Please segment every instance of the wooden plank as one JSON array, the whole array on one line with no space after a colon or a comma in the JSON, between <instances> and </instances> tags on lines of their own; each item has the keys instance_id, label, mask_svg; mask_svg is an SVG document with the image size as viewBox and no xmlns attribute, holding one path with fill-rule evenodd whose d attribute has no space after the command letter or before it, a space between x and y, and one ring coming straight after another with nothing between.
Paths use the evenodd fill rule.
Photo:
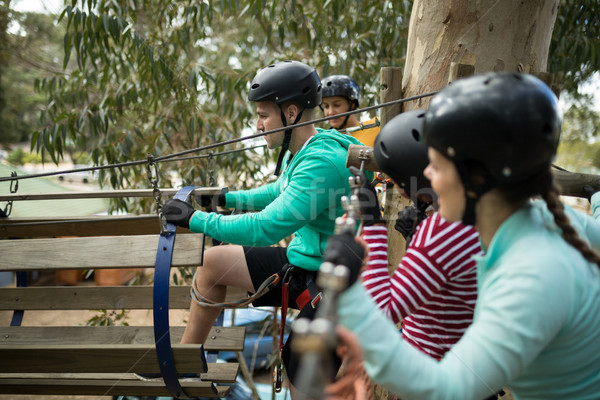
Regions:
<instances>
[{"instance_id":1,"label":"wooden plank","mask_svg":"<svg viewBox=\"0 0 600 400\"><path fill-rule=\"evenodd\" d=\"M89 236L139 235L156 234L160 233L160 226L156 215L140 215L138 216L116 216L65 218L8 218L0 219L0 236L7 238L78 236L82 237ZM189 230L182 228L177 228L177 234L187 234Z\"/></svg>"},{"instance_id":2,"label":"wooden plank","mask_svg":"<svg viewBox=\"0 0 600 400\"><path fill-rule=\"evenodd\" d=\"M0 271L78 269L125 268L154 268L159 235L136 235L134 236L123 236L68 238L0 240L0 253L3 257L0 261ZM196 266L200 264L202 234L189 234L176 236L172 266Z\"/></svg>"},{"instance_id":3,"label":"wooden plank","mask_svg":"<svg viewBox=\"0 0 600 400\"><path fill-rule=\"evenodd\" d=\"M105 286L101 287L93 286L27 287L4 288L0 289L0 310L79 310L114 309L153 309L153 286L139 286ZM191 299L190 292L190 286L169 286L169 309L189 309Z\"/></svg>"},{"instance_id":4,"label":"wooden plank","mask_svg":"<svg viewBox=\"0 0 600 400\"><path fill-rule=\"evenodd\" d=\"M89 380L94 379L119 381L120 380L140 380L134 373L25 373L0 373L0 380L5 379L25 378L30 379L82 379ZM239 372L239 363L208 363L208 372L200 374L200 379L204 381L208 381L220 383L234 383ZM181 382L188 381L187 379Z\"/></svg>"},{"instance_id":5,"label":"wooden plank","mask_svg":"<svg viewBox=\"0 0 600 400\"><path fill-rule=\"evenodd\" d=\"M60 200L83 199L108 198L122 198L153 197L153 189L127 189L123 190L106 190L96 191L74 192L33 193L22 193L0 194L0 201L18 201L41 200ZM193 190L193 195L217 195L228 191L227 187L200 187ZM161 195L165 198L174 196L180 189L175 188L160 188Z\"/></svg>"},{"instance_id":6,"label":"wooden plank","mask_svg":"<svg viewBox=\"0 0 600 400\"><path fill-rule=\"evenodd\" d=\"M150 381L136 380L123 380L83 379L79 380L69 379L41 379L12 378L8 379L0 379L0 394L30 394L65 395L112 396L126 395L137 396L172 396L165 386L163 381L159 379ZM180 381L184 390L188 396L209 397L225 397L229 391L229 386L216 386L210 382L206 382L197 380L184 380Z\"/></svg>"},{"instance_id":7,"label":"wooden plank","mask_svg":"<svg viewBox=\"0 0 600 400\"><path fill-rule=\"evenodd\" d=\"M201 379L205 381L210 381L216 383L233 383L235 382L240 370L239 363L207 363L208 371L205 373L201 374Z\"/></svg>"},{"instance_id":8,"label":"wooden plank","mask_svg":"<svg viewBox=\"0 0 600 400\"><path fill-rule=\"evenodd\" d=\"M158 373L159 369L155 348L153 344L127 344L77 345L73 344L49 345L40 344L32 345L0 345L0 360L10 360L10 362L0 362L0 372L8 373L49 372L108 373L112 372L119 373L127 372ZM191 344L173 344L172 349L177 371L182 373L197 372L206 372L203 362L204 356L204 351L201 345Z\"/></svg>"},{"instance_id":9,"label":"wooden plank","mask_svg":"<svg viewBox=\"0 0 600 400\"><path fill-rule=\"evenodd\" d=\"M79 326L61 327L57 326L31 327L9 327L0 327L0 352L12 347L31 346L44 346L48 348L52 348L63 345L100 346L105 345L109 347L115 345L154 345L154 334L152 326ZM212 327L204 347L205 351L242 351L244 347L245 327ZM171 341L174 345L180 342L185 326L172 326L170 330Z\"/></svg>"},{"instance_id":10,"label":"wooden plank","mask_svg":"<svg viewBox=\"0 0 600 400\"><path fill-rule=\"evenodd\" d=\"M10 287L0 288L0 311L21 310L85 310L108 309L153 309L153 286L74 286L70 287L60 286L47 286L45 287ZM191 299L190 292L190 286L177 286L171 285L169 289L169 309L189 309ZM231 302L246 297L247 292L241 288L228 287L226 302Z\"/></svg>"}]
</instances>

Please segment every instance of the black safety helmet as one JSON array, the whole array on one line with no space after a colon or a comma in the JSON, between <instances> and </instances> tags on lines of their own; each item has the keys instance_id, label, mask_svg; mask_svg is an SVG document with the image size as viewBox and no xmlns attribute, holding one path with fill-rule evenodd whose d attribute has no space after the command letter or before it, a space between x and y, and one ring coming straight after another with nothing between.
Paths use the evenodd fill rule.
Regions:
<instances>
[{"instance_id":1,"label":"black safety helmet","mask_svg":"<svg viewBox=\"0 0 600 400\"><path fill-rule=\"evenodd\" d=\"M299 61L282 61L270 65L260 70L252 81L250 90L248 94L248 100L255 102L260 101L269 101L280 105L286 102L291 101L296 103L303 108L314 108L320 105L322 92L320 79L315 69Z\"/></svg>"},{"instance_id":2,"label":"black safety helmet","mask_svg":"<svg viewBox=\"0 0 600 400\"><path fill-rule=\"evenodd\" d=\"M279 105L281 112L281 119L284 127L288 127L286 118L281 107L284 102L295 102L301 109L295 120L286 131L274 174L279 175L283 162L283 158L289 147L294 125L301 119L303 110L315 108L320 105L322 92L320 79L315 69L301 62L295 61L282 61L270 65L260 70L252 81L250 90L248 94L248 99L253 102L268 101Z\"/></svg>"},{"instance_id":3,"label":"black safety helmet","mask_svg":"<svg viewBox=\"0 0 600 400\"><path fill-rule=\"evenodd\" d=\"M425 114L425 110L414 110L399 114L385 124L376 138L373 151L376 162L380 169L400 186L413 201L418 192L431 187L429 180L422 174L428 163L427 146L420 141Z\"/></svg>"},{"instance_id":4,"label":"black safety helmet","mask_svg":"<svg viewBox=\"0 0 600 400\"><path fill-rule=\"evenodd\" d=\"M425 115L423 134L424 142L455 163L466 192L474 193L476 197L467 196L467 206L462 222L474 224L475 204L480 196L502 183L522 182L550 167L556 153L561 131L561 117L556 96L542 81L532 75L515 73L488 73L459 80L445 88L433 98ZM475 184L469 179L474 165L484 168L487 175L484 182Z\"/></svg>"},{"instance_id":5,"label":"black safety helmet","mask_svg":"<svg viewBox=\"0 0 600 400\"><path fill-rule=\"evenodd\" d=\"M494 178L501 182L515 182L524 180L550 166L556 152L561 132L561 118L556 97L549 87L536 77L527 74L509 73L489 73L456 81L444 89L433 98L426 113L423 134L425 144L434 148L456 163L472 160L480 162Z\"/></svg>"},{"instance_id":6,"label":"black safety helmet","mask_svg":"<svg viewBox=\"0 0 600 400\"><path fill-rule=\"evenodd\" d=\"M351 104L355 103L355 108L359 108L360 93L360 89L356 81L348 75L332 75L323 79L323 98L336 96L345 97Z\"/></svg>"}]
</instances>

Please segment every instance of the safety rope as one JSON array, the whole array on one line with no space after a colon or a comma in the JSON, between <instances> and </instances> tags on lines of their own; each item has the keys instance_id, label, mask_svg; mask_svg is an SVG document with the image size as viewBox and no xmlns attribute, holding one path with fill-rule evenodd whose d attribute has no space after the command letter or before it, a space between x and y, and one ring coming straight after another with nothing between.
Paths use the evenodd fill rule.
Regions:
<instances>
[{"instance_id":1,"label":"safety rope","mask_svg":"<svg viewBox=\"0 0 600 400\"><path fill-rule=\"evenodd\" d=\"M127 162L101 165L92 167L79 168L34 174L24 175L17 178L12 176L8 177L0 177L0 182L13 181L19 179L26 179L59 175L81 172L86 172L99 170L117 168L147 164L149 160L138 160ZM211 144L182 151L154 158L155 163L170 161L178 161L173 159L180 156L212 149L218 147L256 138L283 131L289 127L282 127L251 135ZM295 128L327 121L331 119L373 110L423 98L432 96L438 93L438 91L428 93L409 97L395 100L377 105L349 111L332 116L324 117L309 121L302 122L293 126ZM240 149L241 152L247 149ZM215 152L215 156L220 154Z\"/></svg>"},{"instance_id":2,"label":"safety rope","mask_svg":"<svg viewBox=\"0 0 600 400\"><path fill-rule=\"evenodd\" d=\"M221 308L244 308L258 298L273 289L279 282L281 278L278 274L274 274L267 278L259 287L254 294L248 296L231 302L224 302L222 303L213 301L205 297L201 294L196 286L197 285L196 274L198 270L196 269L193 278L193 283L191 289L191 296L193 301L200 306L210 308L214 307Z\"/></svg>"}]
</instances>

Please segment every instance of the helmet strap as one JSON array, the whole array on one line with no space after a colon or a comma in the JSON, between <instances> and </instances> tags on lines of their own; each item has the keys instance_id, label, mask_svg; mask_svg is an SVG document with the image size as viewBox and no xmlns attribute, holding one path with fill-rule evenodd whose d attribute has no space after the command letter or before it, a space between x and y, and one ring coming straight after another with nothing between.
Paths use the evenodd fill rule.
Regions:
<instances>
[{"instance_id":1,"label":"helmet strap","mask_svg":"<svg viewBox=\"0 0 600 400\"><path fill-rule=\"evenodd\" d=\"M289 148L289 144L290 144L293 127L289 127L291 128L285 130L284 138L274 174L276 176L280 175L282 165L285 154ZM287 123L285 115L282 109L281 112L281 119L284 127L287 127ZM292 125L294 125L299 121L302 116L303 110L299 112Z\"/></svg>"},{"instance_id":2,"label":"helmet strap","mask_svg":"<svg viewBox=\"0 0 600 400\"><path fill-rule=\"evenodd\" d=\"M475 225L476 219L476 205L482 196L497 186L498 181L489 174L486 174L483 183L473 184L472 182L468 167L463 163L456 163L457 170L465 190L465 209L462 218L462 223L465 225ZM469 193L474 194L476 196L469 195Z\"/></svg>"},{"instance_id":3,"label":"helmet strap","mask_svg":"<svg viewBox=\"0 0 600 400\"><path fill-rule=\"evenodd\" d=\"M344 120L344 121L341 126L340 129L344 129L349 128L345 125L347 125L348 119L349 119L351 115L347 115ZM353 101L348 100L348 101L350 105L350 109L347 111L352 111L356 109L357 107L355 102Z\"/></svg>"}]
</instances>

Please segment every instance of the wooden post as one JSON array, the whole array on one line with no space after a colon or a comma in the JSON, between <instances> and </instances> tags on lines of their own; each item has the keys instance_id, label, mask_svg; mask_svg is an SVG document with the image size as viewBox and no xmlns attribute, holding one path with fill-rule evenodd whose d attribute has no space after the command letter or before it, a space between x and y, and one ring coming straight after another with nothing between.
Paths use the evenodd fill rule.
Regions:
<instances>
[{"instance_id":1,"label":"wooden post","mask_svg":"<svg viewBox=\"0 0 600 400\"><path fill-rule=\"evenodd\" d=\"M398 212L410 203L411 201L402 197L396 185L387 184L384 203L384 216L387 225L389 246L388 247L388 267L390 274L394 272L401 259L405 253L406 243L401 234L394 229L394 227ZM381 84L380 101L383 103L398 99L402 97L402 69L397 67L383 67L380 72L380 80ZM383 127L391 119L402 111L401 103L390 107L381 108L381 122Z\"/></svg>"}]
</instances>

